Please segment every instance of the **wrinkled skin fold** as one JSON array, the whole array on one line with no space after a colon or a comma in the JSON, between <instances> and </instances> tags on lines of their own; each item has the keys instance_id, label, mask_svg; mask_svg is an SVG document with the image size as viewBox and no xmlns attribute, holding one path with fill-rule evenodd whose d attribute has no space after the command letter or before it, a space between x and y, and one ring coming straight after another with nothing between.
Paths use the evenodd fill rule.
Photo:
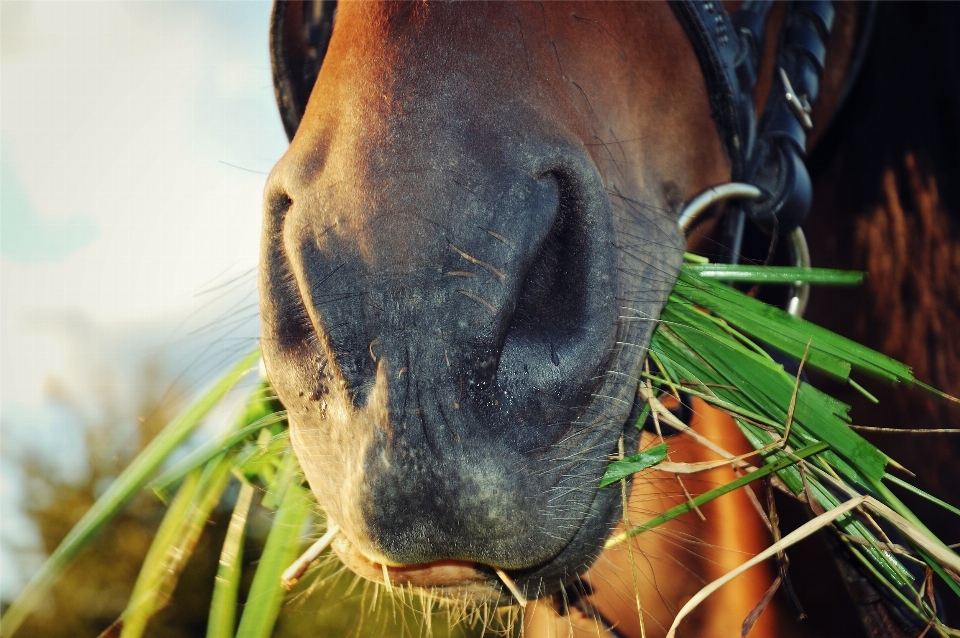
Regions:
<instances>
[{"instance_id":1,"label":"wrinkled skin fold","mask_svg":"<svg viewBox=\"0 0 960 638\"><path fill-rule=\"evenodd\" d=\"M319 505L343 529L336 550L355 571L374 579L384 564L410 582L455 598L508 601L492 570L505 569L530 596L547 594L589 566L620 516L620 488L596 486L621 437L627 450L636 447L636 380L652 330L678 272L684 241L675 221L681 201L729 177L729 167L714 123L697 59L669 7L661 4L343 3L319 76L294 141L269 178L265 196L261 275L262 345L269 376L289 413L292 442Z\"/></svg>"}]
</instances>

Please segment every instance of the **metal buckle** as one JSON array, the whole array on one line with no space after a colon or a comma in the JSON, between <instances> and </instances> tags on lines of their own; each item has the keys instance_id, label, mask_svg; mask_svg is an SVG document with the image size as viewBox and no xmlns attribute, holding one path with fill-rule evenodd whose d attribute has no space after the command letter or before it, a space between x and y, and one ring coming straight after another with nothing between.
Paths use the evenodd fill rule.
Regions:
<instances>
[{"instance_id":1,"label":"metal buckle","mask_svg":"<svg viewBox=\"0 0 960 638\"><path fill-rule=\"evenodd\" d=\"M807 131L813 129L813 123L810 115L812 108L809 103L806 96L797 96L784 69L780 66L779 71L785 94L785 98L794 114Z\"/></svg>"}]
</instances>

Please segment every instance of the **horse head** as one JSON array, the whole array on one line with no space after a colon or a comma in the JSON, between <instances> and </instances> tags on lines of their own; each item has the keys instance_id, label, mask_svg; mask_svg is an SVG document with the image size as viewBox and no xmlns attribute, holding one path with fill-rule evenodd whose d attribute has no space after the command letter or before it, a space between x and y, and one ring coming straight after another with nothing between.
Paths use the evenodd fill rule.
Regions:
<instances>
[{"instance_id":1,"label":"horse head","mask_svg":"<svg viewBox=\"0 0 960 638\"><path fill-rule=\"evenodd\" d=\"M288 410L294 451L323 510L343 531L334 547L346 564L364 576L429 587L450 598L506 601L494 572L504 570L531 597L552 591L590 565L621 515L620 487L597 488L612 454L637 446L637 377L653 327L678 273L685 242L676 220L683 202L709 186L729 182L733 170L696 51L671 7L664 3L415 3L342 3L317 76L289 80L307 101L290 146L266 184L260 279L264 358L271 381ZM301 22L309 11L294 4L283 9L273 34L283 40L279 64L310 57ZM821 103L837 96L845 75L825 75Z\"/></svg>"}]
</instances>

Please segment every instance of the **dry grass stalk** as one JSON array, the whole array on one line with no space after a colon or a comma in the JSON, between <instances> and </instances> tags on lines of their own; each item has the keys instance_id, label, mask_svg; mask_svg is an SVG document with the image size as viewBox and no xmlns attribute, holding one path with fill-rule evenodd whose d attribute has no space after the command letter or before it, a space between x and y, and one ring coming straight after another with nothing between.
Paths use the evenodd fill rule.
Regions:
<instances>
[{"instance_id":1,"label":"dry grass stalk","mask_svg":"<svg viewBox=\"0 0 960 638\"><path fill-rule=\"evenodd\" d=\"M812 519L739 567L710 583L703 588L681 608L674 620L667 634L667 638L675 638L677 629L681 621L704 600L718 589L744 572L830 524L842 515L867 501L869 497L863 496L847 502Z\"/></svg>"},{"instance_id":2,"label":"dry grass stalk","mask_svg":"<svg viewBox=\"0 0 960 638\"><path fill-rule=\"evenodd\" d=\"M282 573L281 584L285 589L290 590L299 580L309 567L330 544L333 540L339 531L339 527L334 523L328 521L328 527L326 533L305 552L291 565Z\"/></svg>"}]
</instances>

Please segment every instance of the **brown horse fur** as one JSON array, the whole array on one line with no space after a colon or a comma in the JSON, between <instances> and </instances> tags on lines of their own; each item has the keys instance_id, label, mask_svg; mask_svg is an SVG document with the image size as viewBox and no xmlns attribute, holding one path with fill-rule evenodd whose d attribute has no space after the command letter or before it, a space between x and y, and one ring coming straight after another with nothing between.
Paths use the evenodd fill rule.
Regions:
<instances>
[{"instance_id":1,"label":"brown horse fur","mask_svg":"<svg viewBox=\"0 0 960 638\"><path fill-rule=\"evenodd\" d=\"M864 315L859 329L865 330L866 316L879 322L874 328L882 336L881 351L910 364L919 378L955 396L960 396L960 252L960 238L952 236L951 221L940 200L935 176L921 174L914 154L905 155L902 171L888 170L884 172L882 185L884 201L872 211L856 220L855 235L858 262L863 264L870 277L867 283L872 302L872 312ZM928 400L926 412L932 422L939 422L942 403Z\"/></svg>"}]
</instances>

